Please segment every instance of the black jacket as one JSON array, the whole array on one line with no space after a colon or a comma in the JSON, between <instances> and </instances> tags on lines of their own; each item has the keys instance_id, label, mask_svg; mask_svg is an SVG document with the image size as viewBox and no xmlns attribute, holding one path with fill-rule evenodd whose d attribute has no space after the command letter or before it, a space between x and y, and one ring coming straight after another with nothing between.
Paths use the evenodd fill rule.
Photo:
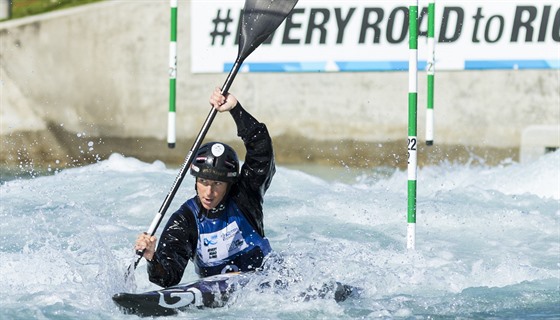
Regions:
<instances>
[{"instance_id":1,"label":"black jacket","mask_svg":"<svg viewBox=\"0 0 560 320\"><path fill-rule=\"evenodd\" d=\"M263 197L269 187L275 171L274 155L271 138L265 125L259 122L238 104L230 112L236 124L239 137L243 140L246 150L246 155L238 181L232 186L227 196L236 203L256 231L264 238L263 213ZM153 260L148 262L148 273L150 281L164 287L172 286L179 283L189 260L194 258L196 252L198 237L197 225L194 216L185 203L169 219L161 236ZM212 217L212 212L203 208L197 198L201 213Z\"/></svg>"}]
</instances>

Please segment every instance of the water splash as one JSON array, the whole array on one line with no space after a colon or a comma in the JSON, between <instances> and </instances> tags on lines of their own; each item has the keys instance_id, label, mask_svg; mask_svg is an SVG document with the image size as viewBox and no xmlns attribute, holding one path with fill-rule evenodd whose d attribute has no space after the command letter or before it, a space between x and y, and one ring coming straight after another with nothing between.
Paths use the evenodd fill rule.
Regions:
<instances>
[{"instance_id":1,"label":"water splash","mask_svg":"<svg viewBox=\"0 0 560 320\"><path fill-rule=\"evenodd\" d=\"M265 200L265 229L274 249L282 257L290 272L271 271L267 276L270 281L282 276L293 284L285 291L259 291L256 286L244 288L226 308L211 310L188 310L188 318L209 319L250 318L259 313L271 318L289 317L354 319L359 318L459 317L474 318L553 318L560 314L558 293L560 280L558 260L559 244L559 172L560 152L555 152L529 164L507 163L494 167L452 164L424 167L419 172L417 251L408 251L405 247L406 219L406 172L395 170L360 171L354 178L345 177L352 171L341 170L341 179L333 179L330 168L325 168L331 177L327 180L296 170L280 167ZM136 235L147 228L177 173L158 161L151 164L114 154L108 159L89 166L62 170L54 175L8 181L0 186L0 227L2 231L0 278L0 315L4 318L28 317L75 318L85 314L94 318L127 318L110 301L111 294L122 291L146 291L158 288L147 280L145 262L141 262L131 283L125 283L123 274L134 258L132 245ZM326 281L337 281L363 288L362 297L341 303L322 299L303 302L299 293ZM193 194L193 179L187 176L169 212ZM196 278L190 264L182 280L187 281Z\"/></svg>"}]
</instances>

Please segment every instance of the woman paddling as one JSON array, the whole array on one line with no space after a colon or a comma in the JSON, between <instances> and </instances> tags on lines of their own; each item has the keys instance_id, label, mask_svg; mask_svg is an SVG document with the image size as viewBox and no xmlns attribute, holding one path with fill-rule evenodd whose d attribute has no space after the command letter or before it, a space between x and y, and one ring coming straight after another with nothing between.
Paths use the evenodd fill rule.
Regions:
<instances>
[{"instance_id":1,"label":"woman paddling","mask_svg":"<svg viewBox=\"0 0 560 320\"><path fill-rule=\"evenodd\" d=\"M237 154L230 146L219 142L212 142L202 145L197 151L189 171L196 179L195 188L197 195L184 203L170 218L162 233L156 249L156 237L141 233L135 244L135 250L144 250L143 256L148 262L148 273L150 281L166 288L179 283L189 260L193 261L197 274L202 277L229 272L241 272L254 270L262 266L265 256L271 252L271 247L264 233L263 218L263 197L269 187L275 171L274 155L271 138L265 125L259 122L243 108L232 94L222 95L220 89L216 88L210 98L210 104L219 112L229 111L237 127L238 136L243 140L246 150L246 157L240 171Z\"/></svg>"}]
</instances>

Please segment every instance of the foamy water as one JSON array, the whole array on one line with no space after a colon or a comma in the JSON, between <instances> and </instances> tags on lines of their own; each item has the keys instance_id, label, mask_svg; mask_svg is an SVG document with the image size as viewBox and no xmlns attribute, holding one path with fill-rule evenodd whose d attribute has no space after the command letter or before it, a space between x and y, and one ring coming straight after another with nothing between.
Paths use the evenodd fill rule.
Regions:
<instances>
[{"instance_id":1,"label":"foamy water","mask_svg":"<svg viewBox=\"0 0 560 320\"><path fill-rule=\"evenodd\" d=\"M560 318L560 152L555 152L529 164L506 163L496 168L445 163L420 169L418 176L418 185L416 250L406 250L407 173L396 170L387 176L366 172L354 178L324 179L280 166L265 200L265 229L275 251L281 254L293 272L294 284L285 292L258 292L250 286L238 292L227 307L218 309L190 310L179 315L191 319L252 319L455 318ZM134 285L124 284L124 271L134 259L133 242L138 233L146 231L178 173L158 161L151 164L113 154L108 160L84 167L64 170L53 175L7 181L1 185L0 227L2 238L0 245L0 319L128 319L137 317L121 314L110 297L120 291L146 291L158 288L147 280L144 261L136 269ZM362 296L339 303L329 300L301 301L300 290L334 280L363 288ZM187 175L164 221L185 200L193 195L194 180ZM183 281L195 279L193 268L189 265Z\"/></svg>"}]
</instances>

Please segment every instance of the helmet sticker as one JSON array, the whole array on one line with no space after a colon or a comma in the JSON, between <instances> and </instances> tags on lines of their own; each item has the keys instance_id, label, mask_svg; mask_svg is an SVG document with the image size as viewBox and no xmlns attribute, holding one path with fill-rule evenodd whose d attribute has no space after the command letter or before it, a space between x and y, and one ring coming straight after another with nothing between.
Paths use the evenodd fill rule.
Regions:
<instances>
[{"instance_id":1,"label":"helmet sticker","mask_svg":"<svg viewBox=\"0 0 560 320\"><path fill-rule=\"evenodd\" d=\"M213 145L212 146L211 151L214 156L217 157L221 156L224 153L225 149L224 145L220 144L221 143L217 143Z\"/></svg>"}]
</instances>

